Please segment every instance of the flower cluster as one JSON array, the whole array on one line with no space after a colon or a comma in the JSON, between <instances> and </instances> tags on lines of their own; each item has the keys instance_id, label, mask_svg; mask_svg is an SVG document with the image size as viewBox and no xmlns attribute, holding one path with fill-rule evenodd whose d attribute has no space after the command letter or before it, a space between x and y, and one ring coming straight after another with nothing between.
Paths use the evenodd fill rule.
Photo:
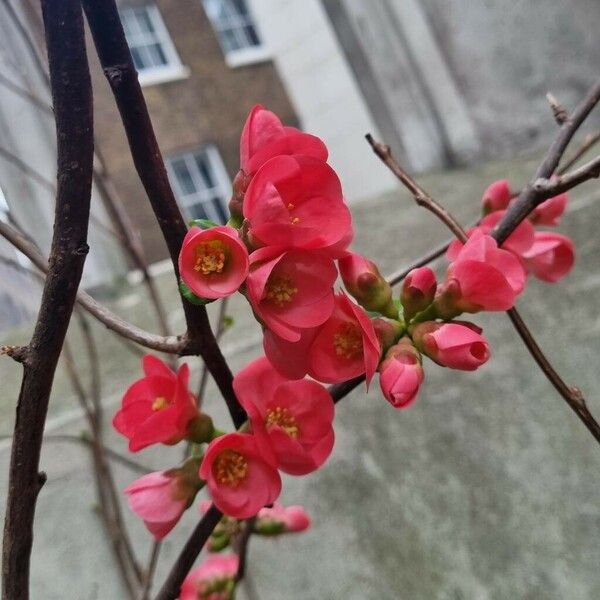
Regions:
<instances>
[{"instance_id":1,"label":"flower cluster","mask_svg":"<svg viewBox=\"0 0 600 600\"><path fill-rule=\"evenodd\" d=\"M415 269L405 278L397 298L374 262L348 249L353 237L352 221L338 177L327 163L328 151L319 138L285 126L273 113L257 105L252 110L242 132L240 147L241 168L234 181L229 223L224 227L204 221L194 222L183 242L179 259L182 293L190 302L205 303L239 292L244 295L263 330L264 354L234 375L233 390L249 419L238 431L227 433L216 430L210 417L200 411L188 388L189 368L184 364L176 374L156 357L144 357L144 377L128 388L113 426L128 439L131 452L156 444L174 444L184 440L192 444L192 455L182 466L142 477L126 489L130 505L158 540L169 532L205 485L215 506L225 514L209 540L210 551L225 550L246 525L241 522L254 516L253 532L265 536L305 530L311 522L299 506L285 508L276 503L282 489L281 473L302 477L322 467L334 447L334 400L324 384L363 378L368 386L378 371L382 393L394 408L406 408L415 401L424 380L423 356L444 367L472 372L489 360L490 348L479 327L459 317L465 313L509 310L525 288L528 272L550 283L563 277L573 265L573 244L562 235L536 230L534 225L557 225L567 203L566 194L547 200L499 247L490 233L508 208L512 198L506 180L493 183L483 195L483 220L469 232L467 241L453 243L446 254L450 263L440 283L429 266ZM238 557L211 557L185 580L181 598L232 598ZM345 289L335 291L339 277Z\"/></svg>"}]
</instances>

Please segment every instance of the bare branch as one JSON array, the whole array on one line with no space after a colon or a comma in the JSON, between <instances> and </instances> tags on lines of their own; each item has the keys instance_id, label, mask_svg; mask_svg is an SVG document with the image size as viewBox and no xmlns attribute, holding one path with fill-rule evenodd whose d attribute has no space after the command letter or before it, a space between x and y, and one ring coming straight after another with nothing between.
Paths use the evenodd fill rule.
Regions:
<instances>
[{"instance_id":1,"label":"bare branch","mask_svg":"<svg viewBox=\"0 0 600 600\"><path fill-rule=\"evenodd\" d=\"M159 593L154 600L174 600L178 597L182 583L190 570L212 532L222 517L222 513L212 504L208 510L207 510L198 524L179 555L168 577Z\"/></svg>"},{"instance_id":2,"label":"bare branch","mask_svg":"<svg viewBox=\"0 0 600 600\"><path fill-rule=\"evenodd\" d=\"M551 196L546 196L542 191L535 189L535 183L541 179L550 179L556 170L563 155L570 141L589 114L600 100L600 79L591 89L583 100L573 111L569 117L562 125L557 136L551 145L543 161L539 166L532 181L521 191L518 198L509 208L506 214L494 229L492 234L500 246L510 234L538 205Z\"/></svg>"},{"instance_id":3,"label":"bare branch","mask_svg":"<svg viewBox=\"0 0 600 600\"><path fill-rule=\"evenodd\" d=\"M576 164L578 160L600 141L600 132L595 132L597 133L588 134L580 146L567 161L558 168L556 172L559 175L563 174L566 172Z\"/></svg>"},{"instance_id":4,"label":"bare branch","mask_svg":"<svg viewBox=\"0 0 600 600\"><path fill-rule=\"evenodd\" d=\"M92 96L85 46L81 8L78 0L65 0L59 3L42 0L56 119L58 155L58 183L55 224L48 271L43 293L41 306L24 369L22 385L17 406L17 414L12 447L3 547L2 596L3 600L29 600L29 570L33 536L33 522L37 497L45 478L38 471L43 431L54 374L73 308L88 248L86 241L90 209L93 157Z\"/></svg>"}]
</instances>

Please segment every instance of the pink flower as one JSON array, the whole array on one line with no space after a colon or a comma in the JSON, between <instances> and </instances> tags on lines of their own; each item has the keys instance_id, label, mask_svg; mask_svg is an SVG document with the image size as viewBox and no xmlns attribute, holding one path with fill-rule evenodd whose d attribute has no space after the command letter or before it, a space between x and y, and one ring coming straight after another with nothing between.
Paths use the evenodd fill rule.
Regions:
<instances>
[{"instance_id":1,"label":"pink flower","mask_svg":"<svg viewBox=\"0 0 600 600\"><path fill-rule=\"evenodd\" d=\"M314 339L318 331L318 327L309 329L304 329L300 331L300 339L296 342L291 342L278 336L268 329L264 331L263 343L263 347L265 354L272 365L285 379L301 379L309 372L309 358L308 353Z\"/></svg>"},{"instance_id":2,"label":"pink flower","mask_svg":"<svg viewBox=\"0 0 600 600\"><path fill-rule=\"evenodd\" d=\"M200 477L207 482L208 488L214 503L224 514L240 519L248 518L255 515L263 507L274 502L281 492L281 480L276 468L262 455L254 435L235 433L230 433L217 438L209 444L200 467Z\"/></svg>"},{"instance_id":3,"label":"pink flower","mask_svg":"<svg viewBox=\"0 0 600 600\"><path fill-rule=\"evenodd\" d=\"M313 157L323 162L327 161L328 153L326 146L318 137L304 133L292 127L284 127L278 117L272 112L265 109L260 105L255 105L250 112L242 132L240 144L240 161L241 167L245 174L252 176L266 162L273 157L281 155L304 155Z\"/></svg>"},{"instance_id":4,"label":"pink flower","mask_svg":"<svg viewBox=\"0 0 600 600\"><path fill-rule=\"evenodd\" d=\"M340 182L333 169L321 160L306 156L277 156L266 163L253 178L246 192L243 209L243 213L248 223L249 239L255 247L269 245L291 248L320 249L331 247L339 254L339 242L350 243L351 217L343 198Z\"/></svg>"},{"instance_id":5,"label":"pink flower","mask_svg":"<svg viewBox=\"0 0 600 600\"><path fill-rule=\"evenodd\" d=\"M209 556L200 566L190 572L185 579L182 586L179 600L233 600L236 585L235 580L239 566L239 557L235 554L224 555L220 554L214 554Z\"/></svg>"},{"instance_id":6,"label":"pink flower","mask_svg":"<svg viewBox=\"0 0 600 600\"><path fill-rule=\"evenodd\" d=\"M403 338L400 342L389 349L384 360L380 366L380 387L386 399L396 408L407 408L416 400L420 386L424 378L424 372L420 360L420 355L408 338Z\"/></svg>"},{"instance_id":7,"label":"pink flower","mask_svg":"<svg viewBox=\"0 0 600 600\"><path fill-rule=\"evenodd\" d=\"M501 210L505 210L508 206L511 199L511 195L508 181L505 179L492 182L484 192L482 199L483 212L486 214Z\"/></svg>"},{"instance_id":8,"label":"pink flower","mask_svg":"<svg viewBox=\"0 0 600 600\"><path fill-rule=\"evenodd\" d=\"M318 251L295 250L285 251L271 246L254 251L250 257L251 267L247 282L248 297L256 314L262 319L266 326L283 339L294 342L299 341L301 330L318 326L327 320L333 311L334 303L333 285L337 277L337 270L332 259Z\"/></svg>"},{"instance_id":9,"label":"pink flower","mask_svg":"<svg viewBox=\"0 0 600 600\"><path fill-rule=\"evenodd\" d=\"M334 442L334 434L332 426L334 414L334 403L326 389L317 382L306 380L287 381L273 368L266 357L261 357L248 365L235 376L233 384L238 399L249 415L256 440L264 455L273 454L279 468L286 473L294 475L303 475L318 469L330 455Z\"/></svg>"},{"instance_id":10,"label":"pink flower","mask_svg":"<svg viewBox=\"0 0 600 600\"><path fill-rule=\"evenodd\" d=\"M365 309L382 313L391 318L398 318L398 311L392 300L392 291L390 285L383 277L374 263L362 256L348 251L338 262L341 277L347 290Z\"/></svg>"},{"instance_id":11,"label":"pink flower","mask_svg":"<svg viewBox=\"0 0 600 600\"><path fill-rule=\"evenodd\" d=\"M536 225L557 226L566 208L570 196L565 192L549 199L545 201L535 208L533 212L529 216L530 221Z\"/></svg>"},{"instance_id":12,"label":"pink flower","mask_svg":"<svg viewBox=\"0 0 600 600\"><path fill-rule=\"evenodd\" d=\"M145 525L157 541L164 538L173 528L179 520L184 511L191 505L201 485L198 475L198 459L191 459L184 467L167 471L150 473L138 479L125 489L131 510L143 519Z\"/></svg>"},{"instance_id":13,"label":"pink flower","mask_svg":"<svg viewBox=\"0 0 600 600\"><path fill-rule=\"evenodd\" d=\"M405 278L402 287L400 299L404 309L404 318L407 321L418 313L424 310L433 302L437 286L437 282L435 274L429 267L421 267L412 270Z\"/></svg>"},{"instance_id":14,"label":"pink flower","mask_svg":"<svg viewBox=\"0 0 600 600\"><path fill-rule=\"evenodd\" d=\"M430 358L440 365L460 370L471 371L475 370L488 361L490 356L489 345L481 333L481 329L470 323L449 322L445 323L425 322L415 327L413 331L413 339L418 348Z\"/></svg>"},{"instance_id":15,"label":"pink flower","mask_svg":"<svg viewBox=\"0 0 600 600\"><path fill-rule=\"evenodd\" d=\"M145 377L135 382L126 392L122 400L122 406L113 419L113 425L117 431L129 439L129 450L135 452L155 443L174 444L186 437L193 422L199 415L194 397L188 389L189 375L189 367L185 364L181 366L177 374L172 371L159 359L151 355L145 355L142 361Z\"/></svg>"},{"instance_id":16,"label":"pink flower","mask_svg":"<svg viewBox=\"0 0 600 600\"><path fill-rule=\"evenodd\" d=\"M534 243L527 253L524 254L525 263L528 269L533 275L542 280L551 283L556 282L569 273L573 267L575 258L573 242L567 236L552 232L536 232Z\"/></svg>"},{"instance_id":17,"label":"pink flower","mask_svg":"<svg viewBox=\"0 0 600 600\"><path fill-rule=\"evenodd\" d=\"M368 385L377 368L381 353L381 347L372 323L363 309L349 300L342 291L335 299L335 307L332 315L318 331L309 349L309 375L322 382L333 383L344 381L365 374Z\"/></svg>"},{"instance_id":18,"label":"pink flower","mask_svg":"<svg viewBox=\"0 0 600 600\"><path fill-rule=\"evenodd\" d=\"M310 518L302 506L296 505L285 507L277 502L270 508L264 508L259 511L256 522L255 527L256 532L263 535L276 535L282 533L295 533L304 531L310 527L311 523Z\"/></svg>"},{"instance_id":19,"label":"pink flower","mask_svg":"<svg viewBox=\"0 0 600 600\"><path fill-rule=\"evenodd\" d=\"M445 280L436 298L435 303L439 314L445 318L450 318L462 312L477 312L481 310L496 311L507 310L513 306L517 296L524 288L526 280L526 272L520 260L515 254L497 247L497 243L492 237L476 230L458 253L455 259L448 268Z\"/></svg>"},{"instance_id":20,"label":"pink flower","mask_svg":"<svg viewBox=\"0 0 600 600\"><path fill-rule=\"evenodd\" d=\"M530 221L524 219L515 229L502 245L502 249L510 251L518 256L522 256L529 249L533 243L535 230ZM470 229L467 233L470 238L475 231L480 231L485 234L490 234L494 228L502 219L505 215L507 211L497 211L484 217L476 228ZM449 261L455 260L464 244L459 240L454 240L449 247L446 255Z\"/></svg>"},{"instance_id":21,"label":"pink flower","mask_svg":"<svg viewBox=\"0 0 600 600\"><path fill-rule=\"evenodd\" d=\"M213 299L225 297L235 293L248 275L249 261L247 249L239 237L236 229L225 226L218 226L203 230L197 227L192 227L185 236L179 258L179 267L181 278L194 294L202 298Z\"/></svg>"}]
</instances>

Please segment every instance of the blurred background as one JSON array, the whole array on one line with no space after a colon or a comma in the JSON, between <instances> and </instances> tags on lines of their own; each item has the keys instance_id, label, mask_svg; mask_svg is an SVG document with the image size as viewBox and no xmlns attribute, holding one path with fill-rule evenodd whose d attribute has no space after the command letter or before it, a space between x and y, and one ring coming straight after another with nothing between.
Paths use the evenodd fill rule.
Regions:
<instances>
[{"instance_id":1,"label":"blurred background","mask_svg":"<svg viewBox=\"0 0 600 600\"><path fill-rule=\"evenodd\" d=\"M480 196L491 180L508 178L516 191L529 180L557 129L544 95L550 90L566 108L573 106L600 75L600 3L596 0L480 0L121 0L120 14L173 187L184 216L225 222L233 177L239 168L239 134L250 107L261 102L285 121L323 138L352 210L357 234L354 249L376 260L385 274L406 265L449 236L440 224L416 206L372 153L363 136L368 131L391 146L400 163L465 224L478 217ZM250 555L251 590L242 589L239 597L255 599L591 599L600 597L600 514L598 507L600 454L592 438L542 376L502 314L475 318L485 329L495 357L478 373L463 374L428 365L426 383L414 408L394 413L374 385L367 396L362 388L338 405L335 454L319 473L285 482L283 501L304 504L315 524L309 533L279 540L253 539ZM94 88L96 161L89 253L83 287L123 317L151 331L183 332L184 324L167 252L131 159L116 107L90 42L89 53ZM52 600L124 598L97 510L87 447L64 440L86 429L64 362L55 380L42 463L50 478L39 499L33 560L33 597ZM56 147L38 2L34 0L1 0L0 5L0 219L19 225L47 255L53 217ZM600 320L598 316L600 190L595 180L574 191L560 230L575 240L578 256L573 274L554 288L532 280L519 306L539 341L566 380L583 388L593 413L600 415L597 383L600 349ZM40 282L28 260L0 238L0 344L27 344L39 304ZM100 359L103 403L109 420L126 386L140 375L139 355L94 321L91 326ZM234 323L223 336L224 350L236 370L261 352L261 334L241 296L226 308ZM0 497L3 513L10 439L22 369L7 358L0 361ZM193 508L163 545L156 580L163 578L198 516ZM88 384L85 342L76 320L68 337L74 363ZM180 459L173 449L152 449L137 458L157 470ZM229 425L215 389L210 384L205 399L223 429ZM124 507L137 546L150 548L150 536ZM165 312L158 320L143 281L151 277ZM600 127L598 113L587 121L573 147ZM138 476L120 465L115 471L120 488ZM124 453L126 444L106 427L107 442ZM188 359L198 381L200 361Z\"/></svg>"}]
</instances>

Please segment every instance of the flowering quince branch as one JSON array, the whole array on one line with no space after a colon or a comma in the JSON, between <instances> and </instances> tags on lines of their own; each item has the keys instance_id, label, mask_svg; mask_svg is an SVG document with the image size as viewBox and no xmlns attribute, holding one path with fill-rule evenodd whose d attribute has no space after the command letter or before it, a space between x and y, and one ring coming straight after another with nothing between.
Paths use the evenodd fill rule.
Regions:
<instances>
[{"instance_id":1,"label":"flowering quince branch","mask_svg":"<svg viewBox=\"0 0 600 600\"><path fill-rule=\"evenodd\" d=\"M565 173L577 163L580 158L584 155L594 146L600 141L600 132L588 134L580 146L567 161L558 168L556 174L561 175Z\"/></svg>"},{"instance_id":2,"label":"flowering quince branch","mask_svg":"<svg viewBox=\"0 0 600 600\"><path fill-rule=\"evenodd\" d=\"M511 216L513 207L523 202L527 188L515 200L511 200L511 194L506 179L492 183L485 192L482 201L485 216L471 232L479 229L488 233L506 248L525 260L528 268L536 277L548 282L555 282L569 272L573 264L574 256L572 242L559 234L534 231L529 222L516 220ZM576 185L600 174L600 159L596 159L571 173L559 176L550 180L539 180L530 187L540 195L525 216L530 215L531 222L545 225L557 225L568 200L565 192ZM516 309L512 305L506 307L509 318L536 362L551 383L599 443L600 441L600 426L588 409L581 391L566 384L551 365ZM386 165L413 194L417 203L427 208L442 220L461 242L465 243L470 238L450 214L426 193L396 162L389 147L375 141L369 134L367 139L374 151ZM573 117L565 119L559 136L549 152L545 163L557 165L570 139L594 106L600 99L600 84L596 84L587 97L575 111ZM449 258L457 259L456 250L460 245L455 242L448 249ZM547 173L548 164L544 170L538 168L538 173ZM537 188L545 190L543 197ZM509 223L508 229L503 227L505 222Z\"/></svg>"}]
</instances>

